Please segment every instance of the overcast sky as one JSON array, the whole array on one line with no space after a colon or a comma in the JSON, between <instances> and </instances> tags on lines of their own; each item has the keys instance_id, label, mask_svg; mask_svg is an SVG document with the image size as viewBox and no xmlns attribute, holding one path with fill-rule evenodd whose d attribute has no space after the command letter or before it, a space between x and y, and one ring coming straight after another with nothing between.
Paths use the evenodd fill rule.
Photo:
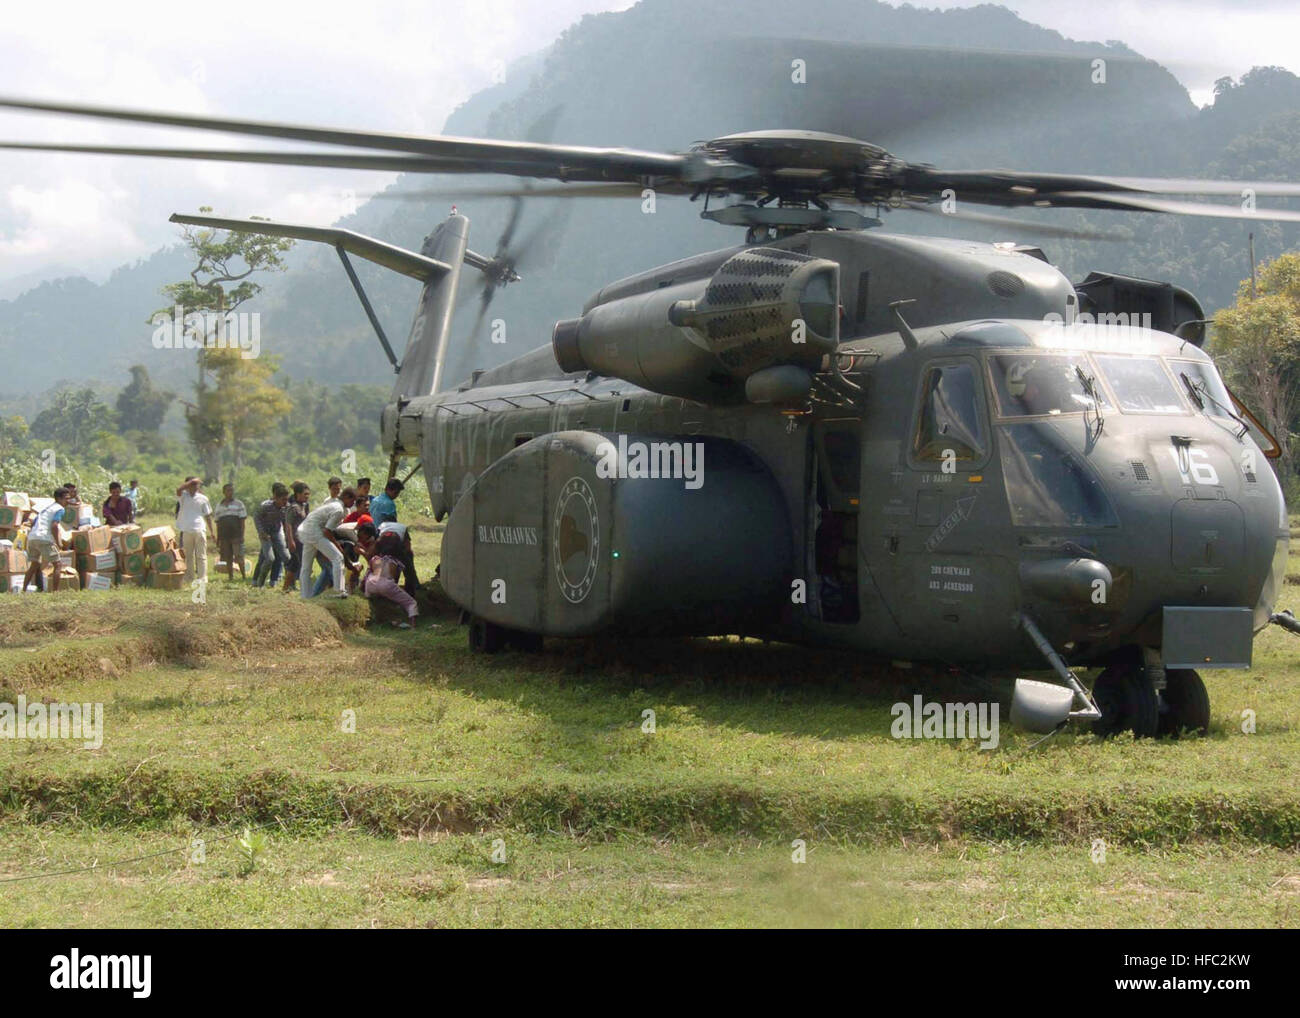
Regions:
<instances>
[{"instance_id":1,"label":"overcast sky","mask_svg":"<svg viewBox=\"0 0 1300 1018\"><path fill-rule=\"evenodd\" d=\"M456 106L495 79L509 62L544 47L586 12L626 9L631 0L390 0L371 6L337 0L229 0L216 7L152 0L34 3L9 1L0 26L0 94L436 134ZM392 175L359 172L192 164L164 161L0 153L0 295L8 296L47 275L80 272L100 280L115 266L147 255L177 236L166 216L207 202L223 212L327 223L352 210L357 195L383 188ZM1135 3L1130 0L1025 0L1005 4L1027 19L1079 40L1120 40L1169 68L1203 104L1216 77L1238 76L1256 64L1300 65L1288 51L1300 37L1300 7L1291 0L1260 0L1246 8L1229 0ZM10 140L69 140L112 143L220 145L221 136L99 124L30 114L0 113L0 136Z\"/></svg>"}]
</instances>

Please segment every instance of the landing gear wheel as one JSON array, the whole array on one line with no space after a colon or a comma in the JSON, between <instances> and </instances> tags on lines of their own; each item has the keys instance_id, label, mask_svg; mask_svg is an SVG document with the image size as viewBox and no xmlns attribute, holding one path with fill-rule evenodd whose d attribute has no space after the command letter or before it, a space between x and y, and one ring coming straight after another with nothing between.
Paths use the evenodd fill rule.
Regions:
<instances>
[{"instance_id":1,"label":"landing gear wheel","mask_svg":"<svg viewBox=\"0 0 1300 1018\"><path fill-rule=\"evenodd\" d=\"M506 631L503 627L476 616L472 616L468 622L469 649L474 653L491 654L496 653L504 647L506 640Z\"/></svg>"},{"instance_id":2,"label":"landing gear wheel","mask_svg":"<svg viewBox=\"0 0 1300 1018\"><path fill-rule=\"evenodd\" d=\"M1126 654L1105 668L1094 685L1093 696L1103 717L1092 724L1092 733L1108 738L1124 731L1132 731L1136 737L1155 737L1158 733L1160 720L1159 701L1156 692L1137 654Z\"/></svg>"},{"instance_id":3,"label":"landing gear wheel","mask_svg":"<svg viewBox=\"0 0 1300 1018\"><path fill-rule=\"evenodd\" d=\"M1207 735L1210 719L1210 703L1207 690L1198 672L1191 669L1167 669L1167 683L1163 696L1165 710L1161 713L1159 723L1159 735L1177 738L1183 729L1191 730L1196 735Z\"/></svg>"},{"instance_id":4,"label":"landing gear wheel","mask_svg":"<svg viewBox=\"0 0 1300 1018\"><path fill-rule=\"evenodd\" d=\"M537 634L518 631L510 631L508 638L509 643L517 650L524 653L540 653L543 649L543 638L541 634Z\"/></svg>"}]
</instances>

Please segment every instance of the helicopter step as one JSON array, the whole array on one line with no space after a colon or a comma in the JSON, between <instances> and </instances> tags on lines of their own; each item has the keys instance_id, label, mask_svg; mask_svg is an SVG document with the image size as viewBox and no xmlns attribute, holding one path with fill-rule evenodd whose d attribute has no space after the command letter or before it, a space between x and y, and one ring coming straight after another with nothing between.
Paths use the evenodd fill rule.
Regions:
<instances>
[{"instance_id":1,"label":"helicopter step","mask_svg":"<svg viewBox=\"0 0 1300 1018\"><path fill-rule=\"evenodd\" d=\"M1013 725L1038 734L1049 734L1069 720L1101 720L1103 716L1096 703L1027 614L1022 613L1019 618L1020 626L1063 682L1064 686L1036 680L1020 679L1016 681L1009 718Z\"/></svg>"}]
</instances>

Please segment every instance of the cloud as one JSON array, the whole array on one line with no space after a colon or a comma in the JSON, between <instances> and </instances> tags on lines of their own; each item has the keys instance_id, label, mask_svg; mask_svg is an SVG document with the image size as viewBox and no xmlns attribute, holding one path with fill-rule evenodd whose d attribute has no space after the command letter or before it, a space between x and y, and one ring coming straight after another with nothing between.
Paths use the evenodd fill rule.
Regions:
<instances>
[{"instance_id":1,"label":"cloud","mask_svg":"<svg viewBox=\"0 0 1300 1018\"><path fill-rule=\"evenodd\" d=\"M584 13L630 6L606 0L483 0L455 5L399 0L364 9L343 0L279 3L232 0L219 9L146 0L126 6L83 2L9 5L0 44L0 94L418 133L438 133L452 110L493 81L505 65L546 45ZM348 171L255 167L154 160L0 152L0 281L29 275L43 264L76 265L96 279L177 239L169 213L206 204L233 215L262 214L330 222L355 209L355 194L381 190L395 175ZM10 112L0 114L0 137L15 140L243 147L256 145L236 137Z\"/></svg>"}]
</instances>

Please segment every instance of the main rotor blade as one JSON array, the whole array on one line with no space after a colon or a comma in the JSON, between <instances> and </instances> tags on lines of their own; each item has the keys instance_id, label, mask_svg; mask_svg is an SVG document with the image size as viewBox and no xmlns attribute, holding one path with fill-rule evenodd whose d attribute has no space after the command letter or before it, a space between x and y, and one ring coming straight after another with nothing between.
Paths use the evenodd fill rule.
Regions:
<instances>
[{"instance_id":1,"label":"main rotor blade","mask_svg":"<svg viewBox=\"0 0 1300 1018\"><path fill-rule=\"evenodd\" d=\"M1051 207L1068 207L1139 211L1242 220L1254 220L1300 222L1300 211L1257 208L1248 211L1242 208L1206 203L1183 201L1149 197L1144 195L1107 192L1100 193L1070 192L1049 196Z\"/></svg>"},{"instance_id":2,"label":"main rotor blade","mask_svg":"<svg viewBox=\"0 0 1300 1018\"><path fill-rule=\"evenodd\" d=\"M146 124L177 127L362 148L387 150L456 161L464 166L457 172L503 172L518 175L584 180L628 180L650 175L679 175L692 161L688 156L619 148L601 148L440 136L424 136L319 127L314 126L32 100L0 96L0 108L53 113Z\"/></svg>"},{"instance_id":3,"label":"main rotor blade","mask_svg":"<svg viewBox=\"0 0 1300 1018\"><path fill-rule=\"evenodd\" d=\"M1300 183L1269 181L1203 180L1185 178L1116 177L1104 176L1093 179L1103 180L1124 188L1156 194L1221 195L1245 196L1242 192L1249 191L1258 196L1283 197L1300 196Z\"/></svg>"},{"instance_id":4,"label":"main rotor blade","mask_svg":"<svg viewBox=\"0 0 1300 1018\"><path fill-rule=\"evenodd\" d=\"M1036 223L998 215L960 210L945 212L938 206L917 202L908 201L904 203L904 209L974 223L1000 227L1016 233L1060 238L1111 241L1132 240L1132 232L1124 228L1110 229L1059 226L1046 223Z\"/></svg>"},{"instance_id":5,"label":"main rotor blade","mask_svg":"<svg viewBox=\"0 0 1300 1018\"><path fill-rule=\"evenodd\" d=\"M598 183L543 185L529 189L514 187L459 189L444 189L376 192L363 197L391 200L420 200L432 198L452 198L460 200L471 198L530 197L544 198L559 197L622 198L628 197L641 198L645 189L641 183L611 183ZM656 182L653 186L658 193L681 194L690 193L691 189L674 182L664 183Z\"/></svg>"},{"instance_id":6,"label":"main rotor blade","mask_svg":"<svg viewBox=\"0 0 1300 1018\"><path fill-rule=\"evenodd\" d=\"M289 152L242 150L154 148L131 146L82 145L46 143L0 142L0 150L44 152L59 152L155 158L176 158L192 160L405 172L462 172L461 164L415 156L355 153Z\"/></svg>"},{"instance_id":7,"label":"main rotor blade","mask_svg":"<svg viewBox=\"0 0 1300 1018\"><path fill-rule=\"evenodd\" d=\"M940 193L945 189L952 189L959 196L974 200L976 195L985 195L1007 204L1032 204L1036 198L1078 192L1142 194L1234 195L1244 197L1246 192L1269 196L1300 196L1300 183L1285 182L1214 180L1197 180L1182 178L1118 177L1003 170L948 171L920 165L906 165L897 173L903 189L912 192Z\"/></svg>"}]
</instances>

